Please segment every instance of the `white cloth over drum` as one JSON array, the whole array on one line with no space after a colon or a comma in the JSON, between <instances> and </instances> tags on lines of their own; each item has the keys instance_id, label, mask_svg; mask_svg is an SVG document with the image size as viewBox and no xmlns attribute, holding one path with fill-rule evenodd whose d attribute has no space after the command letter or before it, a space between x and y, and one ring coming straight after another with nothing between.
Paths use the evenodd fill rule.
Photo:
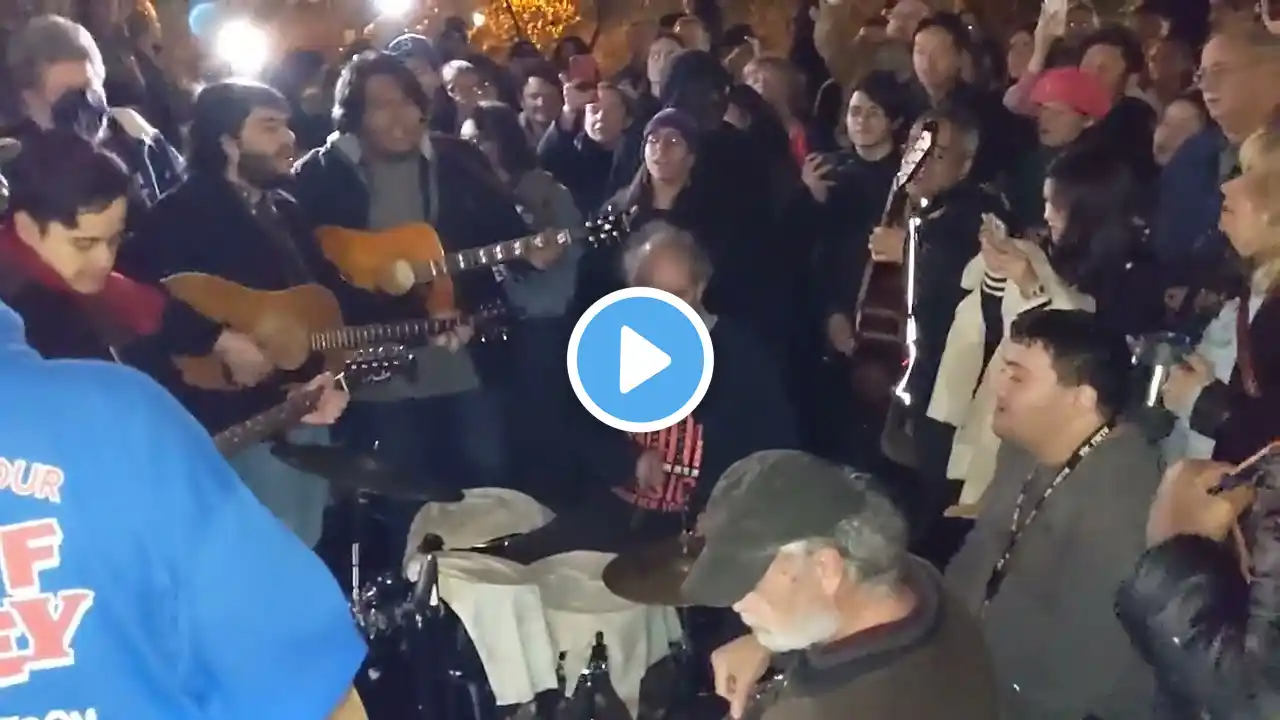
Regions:
<instances>
[{"instance_id":1,"label":"white cloth over drum","mask_svg":"<svg viewBox=\"0 0 1280 720\"><path fill-rule=\"evenodd\" d=\"M441 597L459 618L475 646L496 700L501 705L529 703L537 692L557 687L555 672L557 655L550 637L540 598L540 591L526 568L510 561L479 553L447 550L437 554ZM463 500L453 503L428 503L422 507L411 523L405 557L406 568L424 536L431 532L441 537L446 548L468 548L506 535L526 533L546 525L555 515L531 498L514 490L495 488L464 489Z\"/></svg>"},{"instance_id":2,"label":"white cloth over drum","mask_svg":"<svg viewBox=\"0 0 1280 720\"><path fill-rule=\"evenodd\" d=\"M499 488L476 488L463 490L463 500L450 503L434 502L425 504L417 513L410 527L405 557L405 563L414 555L422 540L429 532L442 538L445 549L462 549L472 547L506 535L526 533L544 526L554 518L554 514L531 497L514 490Z\"/></svg>"},{"instance_id":3,"label":"white cloth over drum","mask_svg":"<svg viewBox=\"0 0 1280 720\"><path fill-rule=\"evenodd\" d=\"M597 632L602 632L608 649L610 673L615 689L634 715L638 706L641 681L648 668L669 654L672 643L680 639L682 634L678 616L673 608L639 605L618 597L608 590L602 579L604 567L617 555L590 551L576 551L543 559L529 566L531 577L539 586L553 643L557 651L566 653L564 669L567 680L566 691L571 693L577 677L585 667Z\"/></svg>"},{"instance_id":4,"label":"white cloth over drum","mask_svg":"<svg viewBox=\"0 0 1280 720\"><path fill-rule=\"evenodd\" d=\"M459 551L445 551L438 554L440 596L459 618L475 646L498 705L527 704L539 692L557 687L555 652L543 610L539 588L529 577L526 568L512 562L483 554Z\"/></svg>"}]
</instances>

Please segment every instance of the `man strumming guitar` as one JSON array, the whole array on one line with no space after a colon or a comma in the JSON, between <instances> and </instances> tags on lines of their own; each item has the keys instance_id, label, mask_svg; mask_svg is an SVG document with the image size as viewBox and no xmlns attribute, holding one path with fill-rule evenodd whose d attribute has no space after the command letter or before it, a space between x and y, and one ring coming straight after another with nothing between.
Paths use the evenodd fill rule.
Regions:
<instances>
[{"instance_id":1,"label":"man strumming guitar","mask_svg":"<svg viewBox=\"0 0 1280 720\"><path fill-rule=\"evenodd\" d=\"M277 91L257 83L231 81L207 86L197 98L191 130L190 176L174 191L164 196L138 225L138 233L122 246L121 268L140 280L157 284L180 273L202 273L257 290L277 291L320 281L331 288L344 289L336 271L322 260L299 220L294 202L278 188L288 180L294 153L294 137L288 126L289 104ZM293 372L278 372L250 338L188 309L186 331L194 341L184 348L152 343L133 360L168 388L206 428L215 433L253 417L285 400L290 385L328 386L317 412L289 436L294 441L323 442L327 429L346 406L346 391L335 387L316 356ZM260 499L308 545L314 546L320 536L329 487L322 479L296 471L272 456L264 443L230 457L231 464ZM233 390L205 390L186 384L172 361L174 356L203 356L216 352L225 362Z\"/></svg>"}]
</instances>

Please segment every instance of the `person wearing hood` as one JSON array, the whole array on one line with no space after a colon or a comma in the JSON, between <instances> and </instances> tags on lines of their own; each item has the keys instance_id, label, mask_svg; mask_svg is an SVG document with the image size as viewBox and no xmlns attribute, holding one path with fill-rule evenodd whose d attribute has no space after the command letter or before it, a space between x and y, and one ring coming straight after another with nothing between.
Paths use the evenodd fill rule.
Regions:
<instances>
[{"instance_id":1,"label":"person wearing hood","mask_svg":"<svg viewBox=\"0 0 1280 720\"><path fill-rule=\"evenodd\" d=\"M16 312L0 302L0 391L13 409L0 418L0 615L5 651L0 673L5 717L340 718L361 704L350 688L367 652L344 597L327 568L259 503L221 457L200 426L164 390L134 370L113 363L42 359L23 337L32 335ZM288 599L288 613L260 612L263 596Z\"/></svg>"},{"instance_id":2,"label":"person wearing hood","mask_svg":"<svg viewBox=\"0 0 1280 720\"><path fill-rule=\"evenodd\" d=\"M509 188L503 185L480 149L459 139L426 132L431 103L416 77L394 55L369 54L354 59L344 69L337 87L335 109L337 132L326 145L306 155L295 165L293 190L307 224L377 232L413 223L427 223L435 229L446 254L525 236L529 232ZM467 345L472 330L464 324L441 344L414 350L419 369L417 382L395 380L357 395L348 424L353 440L367 448L373 445L403 466L423 470L441 484L456 487L503 487L508 473L501 387L508 356L501 343ZM403 295L361 293L361 301L344 305L344 316L349 324L382 323L423 317L425 309L413 291ZM452 282L459 311L467 314L506 299L496 273L479 271L456 275ZM394 538L405 538L414 507L396 515L405 527L388 530ZM525 259L536 267L550 264L555 255L532 252Z\"/></svg>"},{"instance_id":3,"label":"person wearing hood","mask_svg":"<svg viewBox=\"0 0 1280 720\"><path fill-rule=\"evenodd\" d=\"M0 129L0 135L22 140L42 131L57 127L75 131L108 149L122 160L137 184L141 201L148 207L181 180L185 170L182 158L158 130L132 109L109 107L103 87L105 73L102 55L93 38L83 26L59 16L45 15L30 20L10 38L7 56L8 69L19 95L23 116L16 126Z\"/></svg>"}]
</instances>

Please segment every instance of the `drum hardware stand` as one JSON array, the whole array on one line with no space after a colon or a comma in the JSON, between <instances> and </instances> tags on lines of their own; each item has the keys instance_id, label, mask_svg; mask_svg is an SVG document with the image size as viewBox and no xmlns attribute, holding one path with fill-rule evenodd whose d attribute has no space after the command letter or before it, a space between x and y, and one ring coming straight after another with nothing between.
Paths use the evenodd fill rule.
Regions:
<instances>
[{"instance_id":1,"label":"drum hardware stand","mask_svg":"<svg viewBox=\"0 0 1280 720\"><path fill-rule=\"evenodd\" d=\"M675 672L675 681L671 701L659 716L659 720L668 720L689 716L701 692L699 685L699 673L692 635L692 621L690 608L682 604L675 609L680 626L680 637L671 643L671 653L674 660ZM690 523L687 503L681 513L681 533L679 539L682 554L688 557L695 530Z\"/></svg>"},{"instance_id":2,"label":"drum hardware stand","mask_svg":"<svg viewBox=\"0 0 1280 720\"><path fill-rule=\"evenodd\" d=\"M927 199L921 198L917 209L910 214L907 224L907 236L904 261L904 266L906 277L906 304L907 314L904 331L905 337L906 361L902 378L894 390L895 396L906 406L910 406L912 401L908 387L917 359L918 328L916 318L917 262L919 251L919 231L922 220L922 213L930 205Z\"/></svg>"}]
</instances>

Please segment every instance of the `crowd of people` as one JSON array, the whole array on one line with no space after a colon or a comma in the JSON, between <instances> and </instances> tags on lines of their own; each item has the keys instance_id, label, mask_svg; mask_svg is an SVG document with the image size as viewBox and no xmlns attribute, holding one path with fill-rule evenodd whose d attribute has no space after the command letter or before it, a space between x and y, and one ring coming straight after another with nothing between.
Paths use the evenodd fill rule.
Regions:
<instances>
[{"instance_id":1,"label":"crowd of people","mask_svg":"<svg viewBox=\"0 0 1280 720\"><path fill-rule=\"evenodd\" d=\"M707 543L684 588L692 604L733 609L748 632L711 653L716 688L736 718L760 701L764 718L847 717L1050 720L1265 718L1280 712L1275 577L1280 472L1265 451L1280 433L1280 145L1280 40L1265 10L1230 2L1145 3L1123 17L1101 18L1087 2L1047 3L1034 26L985 28L977 17L901 0L851 30L836 3L800 3L790 54L766 54L749 26L727 26L713 1L630 26L628 63L606 75L586 40L566 36L547 56L519 41L502 64L472 49L460 21L433 38L405 33L382 48L361 42L336 62L297 52L260 78L217 78L182 103L138 27L116 33L91 16L25 15L3 34L0 244L0 388L11 409L0 418L0 717L323 718L360 702L349 691L366 654L339 588L348 539L329 482L272 454L275 438L374 453L426 488L515 488L556 511L541 556L581 548L615 551L691 529ZM661 432L628 434L601 425L574 401L563 362L570 329L590 304L620 287L657 287L689 303L709 328L717 359L710 390L689 418ZM193 278L229 293L324 288L347 326L390 327L439 320L412 342L414 371L364 388L342 382L314 339L293 353L300 315L244 328L181 291ZM338 228L375 243L407 227L465 260L494 243L567 231L580 242L532 244L520 257L425 282L398 264L365 284L322 236ZM897 267L911 275L909 374L867 391L861 319L868 275ZM295 425L222 457L210 442L302 394L313 399ZM375 498L381 553L398 569L418 501ZM1150 398L1135 346L1154 336L1187 346ZM622 245L589 242L588 219L624 218ZM751 694L771 662L787 673L774 697ZM218 377L196 379L187 359L210 359ZM1247 483L1223 486L1264 453Z\"/></svg>"}]
</instances>

